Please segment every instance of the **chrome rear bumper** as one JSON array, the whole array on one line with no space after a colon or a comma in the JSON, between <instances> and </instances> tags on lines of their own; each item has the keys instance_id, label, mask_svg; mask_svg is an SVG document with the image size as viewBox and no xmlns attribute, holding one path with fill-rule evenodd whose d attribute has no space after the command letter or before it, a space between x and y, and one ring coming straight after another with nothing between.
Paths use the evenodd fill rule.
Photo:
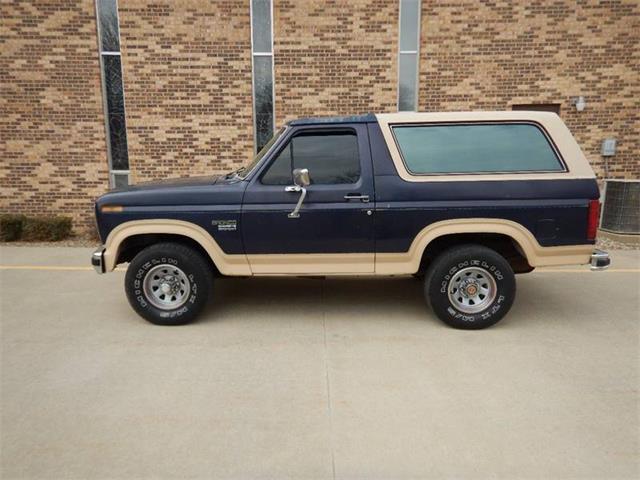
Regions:
<instances>
[{"instance_id":1,"label":"chrome rear bumper","mask_svg":"<svg viewBox=\"0 0 640 480\"><path fill-rule=\"evenodd\" d=\"M91 258L91 263L97 273L101 274L105 273L104 270L103 254L105 249L102 246L93 252Z\"/></svg>"},{"instance_id":2,"label":"chrome rear bumper","mask_svg":"<svg viewBox=\"0 0 640 480\"><path fill-rule=\"evenodd\" d=\"M607 269L610 265L611 262L609 254L610 253L597 249L592 252L590 262L591 266L591 270L595 271Z\"/></svg>"}]
</instances>

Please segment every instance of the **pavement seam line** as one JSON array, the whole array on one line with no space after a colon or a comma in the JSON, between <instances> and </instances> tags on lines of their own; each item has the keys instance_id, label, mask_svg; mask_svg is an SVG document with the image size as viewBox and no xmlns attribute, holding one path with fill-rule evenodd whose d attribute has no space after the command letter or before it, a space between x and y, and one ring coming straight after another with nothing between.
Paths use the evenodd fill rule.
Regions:
<instances>
[{"instance_id":1,"label":"pavement seam line","mask_svg":"<svg viewBox=\"0 0 640 480\"><path fill-rule=\"evenodd\" d=\"M328 347L326 325L325 294L324 279L320 286L320 290L322 310L322 321L323 329L324 351L325 377L327 396L327 406L329 419L330 439L329 437L332 467L332 476L333 480L336 480L335 456L333 440L333 420L330 381L328 358Z\"/></svg>"}]
</instances>

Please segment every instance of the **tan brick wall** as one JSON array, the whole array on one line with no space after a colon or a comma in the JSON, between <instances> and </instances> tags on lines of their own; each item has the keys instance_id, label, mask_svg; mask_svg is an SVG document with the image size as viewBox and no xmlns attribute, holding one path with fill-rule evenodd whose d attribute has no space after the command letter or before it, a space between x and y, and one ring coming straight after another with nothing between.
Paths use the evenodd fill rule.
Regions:
<instances>
[{"instance_id":1,"label":"tan brick wall","mask_svg":"<svg viewBox=\"0 0 640 480\"><path fill-rule=\"evenodd\" d=\"M561 116L568 125L599 176L604 176L603 158L600 154L601 141L609 136L618 139L617 155L610 158L609 177L640 178L640 3L634 0L620 2L526 1L500 1L483 4L475 1L438 2L434 0L423 0L421 48L420 109L434 111L445 110L510 109L512 104L541 103L561 103ZM587 104L584 111L578 113L569 100L578 95L584 96Z\"/></svg>"},{"instance_id":2,"label":"tan brick wall","mask_svg":"<svg viewBox=\"0 0 640 480\"><path fill-rule=\"evenodd\" d=\"M300 116L345 115L372 112L391 112L396 110L397 80L397 70L398 2L385 0L340 0L333 2L314 0L301 1L287 0L274 0L274 19L275 91L276 124L280 126L286 121Z\"/></svg>"},{"instance_id":3,"label":"tan brick wall","mask_svg":"<svg viewBox=\"0 0 640 480\"><path fill-rule=\"evenodd\" d=\"M107 165L97 49L94 7L92 1L58 0L34 4L25 1L3 3L1 12L0 51L0 212L19 212L38 215L59 214L72 216L77 230L84 231L92 228L92 200L103 192L107 183Z\"/></svg>"},{"instance_id":4,"label":"tan brick wall","mask_svg":"<svg viewBox=\"0 0 640 480\"><path fill-rule=\"evenodd\" d=\"M130 165L134 181L171 177L205 175L229 170L251 158L253 137L252 114L250 22L248 0L187 1L128 0L120 2L120 26Z\"/></svg>"}]
</instances>

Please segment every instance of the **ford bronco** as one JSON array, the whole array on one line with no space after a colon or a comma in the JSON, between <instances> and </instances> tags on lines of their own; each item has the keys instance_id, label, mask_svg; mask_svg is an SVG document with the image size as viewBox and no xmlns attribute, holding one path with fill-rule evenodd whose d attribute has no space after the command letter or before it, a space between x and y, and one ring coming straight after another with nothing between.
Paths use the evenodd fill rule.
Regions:
<instances>
[{"instance_id":1,"label":"ford bronco","mask_svg":"<svg viewBox=\"0 0 640 480\"><path fill-rule=\"evenodd\" d=\"M599 191L593 171L567 127L555 113L525 111L499 112L402 113L292 120L271 139L249 165L222 176L147 183L111 191L96 200L95 211L102 245L91 258L98 273L111 272L118 264L129 262L125 278L125 291L133 310L152 323L164 325L184 324L194 319L203 309L217 276L246 276L413 275L423 280L425 297L436 315L450 326L475 330L495 324L508 312L516 296L515 274L530 272L536 267L590 263L593 269L604 269L610 264L608 253L593 249L599 218Z\"/></svg>"}]
</instances>

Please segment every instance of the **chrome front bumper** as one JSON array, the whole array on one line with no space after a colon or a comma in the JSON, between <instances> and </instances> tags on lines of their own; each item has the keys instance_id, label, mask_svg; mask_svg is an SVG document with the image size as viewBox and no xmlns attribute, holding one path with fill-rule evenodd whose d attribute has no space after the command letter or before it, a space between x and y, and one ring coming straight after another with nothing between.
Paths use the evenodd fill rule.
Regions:
<instances>
[{"instance_id":1,"label":"chrome front bumper","mask_svg":"<svg viewBox=\"0 0 640 480\"><path fill-rule=\"evenodd\" d=\"M97 273L101 274L105 273L104 270L104 262L103 260L104 248L100 247L93 252L91 258L91 263Z\"/></svg>"},{"instance_id":2,"label":"chrome front bumper","mask_svg":"<svg viewBox=\"0 0 640 480\"><path fill-rule=\"evenodd\" d=\"M603 251L598 249L595 249L591 256L590 264L593 271L603 270L607 269L610 265L611 261L608 252Z\"/></svg>"}]
</instances>

